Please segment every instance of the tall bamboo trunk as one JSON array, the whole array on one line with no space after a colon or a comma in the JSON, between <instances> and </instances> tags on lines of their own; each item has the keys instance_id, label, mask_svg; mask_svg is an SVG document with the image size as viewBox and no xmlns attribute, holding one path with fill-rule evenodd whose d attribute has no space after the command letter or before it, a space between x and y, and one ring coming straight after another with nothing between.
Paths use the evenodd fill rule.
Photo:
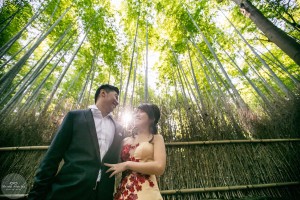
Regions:
<instances>
[{"instance_id":1,"label":"tall bamboo trunk","mask_svg":"<svg viewBox=\"0 0 300 200\"><path fill-rule=\"evenodd\" d=\"M19 104L17 102L25 96L27 91L35 84L33 84L37 79L37 78L47 65L57 56L61 49L62 49L72 36L70 36L56 52L47 63L44 61L38 66L36 71L32 74L30 76L26 82L22 83L19 90L16 93L9 101L1 111L1 115L3 112L8 113L9 109L7 108L12 107ZM25 106L28 108L35 102L36 98L44 85L46 81L50 76L51 74L55 69L58 64L67 52L68 51L65 51L63 56L54 64L52 68L48 74L40 84L32 93L32 95L27 98L26 102L21 108L23 111ZM61 39L65 36L64 35L59 38ZM59 40L55 43L59 44ZM47 59L46 57L45 60Z\"/></svg>"},{"instance_id":2,"label":"tall bamboo trunk","mask_svg":"<svg viewBox=\"0 0 300 200\"><path fill-rule=\"evenodd\" d=\"M285 65L277 58L274 55L264 44L263 42L259 40L260 42L269 53L271 56L276 62L273 61L276 65L282 69L286 74L287 72L287 74L294 83L299 86L300 89L300 82L295 76L290 73ZM266 57L270 60L272 59L270 57ZM257 36L256 38L258 39Z\"/></svg>"},{"instance_id":3,"label":"tall bamboo trunk","mask_svg":"<svg viewBox=\"0 0 300 200\"><path fill-rule=\"evenodd\" d=\"M270 21L254 6L253 6L251 2L247 0L231 0L233 1L240 7L241 11L245 13L245 15L251 19L255 24L265 35L269 40L273 42L281 49L292 59L300 66L300 44L295 41L294 39L289 36L283 31L276 26Z\"/></svg>"},{"instance_id":4,"label":"tall bamboo trunk","mask_svg":"<svg viewBox=\"0 0 300 200\"><path fill-rule=\"evenodd\" d=\"M4 69L7 65L9 63L13 60L14 60L15 57L21 52L29 46L36 38L32 38L31 40L26 43L26 44L22 46L22 48L20 49L15 53L0 66L0 70Z\"/></svg>"},{"instance_id":5,"label":"tall bamboo trunk","mask_svg":"<svg viewBox=\"0 0 300 200\"><path fill-rule=\"evenodd\" d=\"M68 38L66 42L64 42L62 46L60 43L62 40L70 30L71 26L69 26L69 27L54 44L50 47L48 51L44 53L44 54L41 58L30 70L23 78L19 83L14 86L10 91L6 93L4 97L1 99L0 104L15 91L16 88L20 85L19 89L11 100L15 99L13 98L18 98L18 95L29 89L33 84L32 84L40 73L44 70L47 65L58 53L65 45L69 40L72 36L73 34ZM47 61L50 57L52 53L56 48L59 45L61 46L59 50L57 50L56 54L53 56L51 58L47 63ZM40 63L39 65L39 61L41 61Z\"/></svg>"},{"instance_id":6,"label":"tall bamboo trunk","mask_svg":"<svg viewBox=\"0 0 300 200\"><path fill-rule=\"evenodd\" d=\"M30 56L39 45L48 35L54 28L62 19L65 15L70 9L72 7L70 7L65 10L65 11L55 23L50 27L48 31L44 34L39 39L26 53L15 65L11 70L2 77L1 77L0 81L1 87L1 91L9 85L10 85L17 74Z\"/></svg>"},{"instance_id":7,"label":"tall bamboo trunk","mask_svg":"<svg viewBox=\"0 0 300 200\"><path fill-rule=\"evenodd\" d=\"M19 6L18 9L13 13L9 16L5 18L0 21L0 25L4 24L5 22L9 20L10 21L14 18L17 13L20 12L21 8ZM7 23L9 23L8 21Z\"/></svg>"},{"instance_id":8,"label":"tall bamboo trunk","mask_svg":"<svg viewBox=\"0 0 300 200\"><path fill-rule=\"evenodd\" d=\"M202 110L202 114L204 117L206 112L207 114L207 109L204 103L204 101L200 91L199 85L196 77L193 65L190 53L190 48L188 42L187 44L188 54L191 70L194 83L194 85L196 89L201 105Z\"/></svg>"},{"instance_id":9,"label":"tall bamboo trunk","mask_svg":"<svg viewBox=\"0 0 300 200\"><path fill-rule=\"evenodd\" d=\"M53 98L63 78L70 66L78 52L86 38L88 33L91 26L92 25L90 25L85 34L82 40L75 51L73 55L70 59L68 63L61 74L57 81L53 87L52 91L48 99L42 112L42 117L45 114L48 109Z\"/></svg>"},{"instance_id":10,"label":"tall bamboo trunk","mask_svg":"<svg viewBox=\"0 0 300 200\"><path fill-rule=\"evenodd\" d=\"M97 55L95 53L92 60L91 69L91 71L89 77L88 76L88 81L90 84L90 86L88 90L86 99L85 104L86 108L88 106L90 102L90 98L92 87L95 74L95 72L96 64L95 64L97 59Z\"/></svg>"},{"instance_id":11,"label":"tall bamboo trunk","mask_svg":"<svg viewBox=\"0 0 300 200\"><path fill-rule=\"evenodd\" d=\"M139 17L138 15L136 26L135 37L134 39L132 52L131 59L130 67L128 76L125 90L123 97L123 107L127 106L126 105L126 101L128 88L130 80L131 73L133 66L133 62L135 49L138 32L139 22Z\"/></svg>"},{"instance_id":12,"label":"tall bamboo trunk","mask_svg":"<svg viewBox=\"0 0 300 200\"><path fill-rule=\"evenodd\" d=\"M43 6L41 5L39 9L35 15L31 17L31 18L23 28L13 37L2 46L1 45L0 52L0 58L2 58L2 57L16 41L20 38L22 34L32 23L40 14L42 12L47 8L47 6Z\"/></svg>"},{"instance_id":13,"label":"tall bamboo trunk","mask_svg":"<svg viewBox=\"0 0 300 200\"><path fill-rule=\"evenodd\" d=\"M249 66L259 79L260 81L266 89L268 93L272 96L276 98L280 96L279 95L275 90L266 80L259 71L255 68L254 63L259 69L259 67L254 60L250 57L247 57L253 62L249 62L245 57L246 56L242 55L247 53L243 52L243 54L239 51L237 51L238 55L245 60L245 63ZM239 49L238 47L235 48Z\"/></svg>"},{"instance_id":14,"label":"tall bamboo trunk","mask_svg":"<svg viewBox=\"0 0 300 200\"><path fill-rule=\"evenodd\" d=\"M185 91L189 92L188 93L191 100L192 99L190 93L188 89L190 89L191 92L195 100L197 100L196 96L193 91L189 82L186 76L186 74L180 61L178 58L178 57L174 51L174 50L171 45L169 45L173 55L176 61L177 65L177 69L178 75L182 88L182 93L183 93L185 98L184 103L185 103L184 105L187 111L187 114L189 114L189 110L187 106L188 104ZM196 105L200 113L202 113L202 110L200 106L199 105L198 101L196 101ZM184 84L188 85L186 87L187 89L185 90L184 88ZM181 75L182 73L183 79L183 81ZM181 73L180 72L181 70Z\"/></svg>"},{"instance_id":15,"label":"tall bamboo trunk","mask_svg":"<svg viewBox=\"0 0 300 200\"><path fill-rule=\"evenodd\" d=\"M219 66L226 79L226 80L228 83L230 88L233 92L233 94L227 89L228 91L232 98L236 103L237 107L247 110L248 108L248 106L241 97L237 90L231 81L227 73L220 62L219 60L219 65ZM214 70L216 74L216 75L220 77L220 80L226 88L228 87L227 86L227 85L216 71L214 68L208 61L200 50L198 46L195 43L192 37L191 40L190 40L198 52L201 56L202 58L205 62L209 69L210 71L210 68ZM213 49L210 51L214 53L212 54L215 54ZM215 82L216 84L218 83L216 82ZM218 60L220 59L216 59Z\"/></svg>"},{"instance_id":16,"label":"tall bamboo trunk","mask_svg":"<svg viewBox=\"0 0 300 200\"><path fill-rule=\"evenodd\" d=\"M185 87L184 83L185 83L180 72L180 67L178 66L182 64L180 62L177 57L170 44L170 47L172 50L173 55L177 63L176 65L176 69L175 76L177 75L177 80L178 78L179 82L177 81L174 83L177 84L177 82L180 86L182 96L183 94L183 99L182 106L178 106L180 107L183 107L185 110L187 118L188 116L189 121L187 121L188 124L181 124L182 129L182 135L185 135L184 138L188 138L188 136L187 136L190 132L188 128L186 127L190 127L190 124L192 124L193 116L191 115L189 102L187 97L186 90L188 93L188 91ZM182 114L182 113L183 112L179 113ZM182 119L181 122L182 123ZM190 97L190 94L189 95Z\"/></svg>"},{"instance_id":17,"label":"tall bamboo trunk","mask_svg":"<svg viewBox=\"0 0 300 200\"><path fill-rule=\"evenodd\" d=\"M146 57L145 72L145 78L144 93L144 101L147 102L148 102L149 97L148 90L148 21L146 21Z\"/></svg>"},{"instance_id":18,"label":"tall bamboo trunk","mask_svg":"<svg viewBox=\"0 0 300 200\"><path fill-rule=\"evenodd\" d=\"M130 106L131 108L133 107L133 103L134 95L136 84L136 78L138 63L138 51L137 49L136 54L134 72L133 78L132 89L130 102Z\"/></svg>"},{"instance_id":19,"label":"tall bamboo trunk","mask_svg":"<svg viewBox=\"0 0 300 200\"><path fill-rule=\"evenodd\" d=\"M182 106L180 105L179 94L178 96L177 81L175 77L174 78L175 93L176 95L176 107L178 108L179 122L179 127L181 127L181 130L183 133L185 131L182 131L182 130L184 127L183 121L182 118L182 112L181 110ZM175 128L175 136L176 134L177 128Z\"/></svg>"},{"instance_id":20,"label":"tall bamboo trunk","mask_svg":"<svg viewBox=\"0 0 300 200\"><path fill-rule=\"evenodd\" d=\"M78 98L77 103L77 107L81 107L79 106L81 105L84 98L88 83L90 81L90 77L94 67L94 60L96 56L95 54L93 57L93 58L91 66L88 72L87 77L86 77L84 86L83 86Z\"/></svg>"},{"instance_id":21,"label":"tall bamboo trunk","mask_svg":"<svg viewBox=\"0 0 300 200\"><path fill-rule=\"evenodd\" d=\"M119 103L121 102L123 95L122 97L123 93L123 69L122 58L120 62L121 66L120 73L120 78L119 91L120 95L119 93ZM117 113L119 113L120 106L118 106L117 109Z\"/></svg>"},{"instance_id":22,"label":"tall bamboo trunk","mask_svg":"<svg viewBox=\"0 0 300 200\"><path fill-rule=\"evenodd\" d=\"M265 61L265 60L261 58L261 57L254 49L244 37L241 33L234 25L225 15L223 12L222 12L225 17L235 30L236 32L250 49L252 52L259 60L263 65L270 73L273 76L271 76L275 81L278 85L281 90L289 97L294 98L295 96L286 86L274 72L270 67Z\"/></svg>"},{"instance_id":23,"label":"tall bamboo trunk","mask_svg":"<svg viewBox=\"0 0 300 200\"><path fill-rule=\"evenodd\" d=\"M49 115L51 116L56 114L53 113L57 113L59 110L59 108L63 109L63 113L64 112L68 111L72 109L74 104L71 104L70 108L67 108L63 106L61 106L65 101L66 98L69 92L76 82L78 82L79 78L80 77L83 70L83 68L81 68L81 70L77 73L76 77L72 80L71 84L68 86L67 90L65 90L62 96L56 104L56 105L51 114Z\"/></svg>"},{"instance_id":24,"label":"tall bamboo trunk","mask_svg":"<svg viewBox=\"0 0 300 200\"><path fill-rule=\"evenodd\" d=\"M35 40L39 40L40 36L41 38L43 34L42 33L44 33L46 30L51 21L51 20L53 17L55 12L56 12L58 5L59 1L56 5L56 6L52 13L50 19L49 17L48 21L44 27L45 27L41 33L40 32L37 37L33 37L26 45L22 45L24 46L17 52L9 58L6 62L1 65L0 69L2 68L18 55L22 50L23 52L23 49L27 48L27 45L28 47L30 43Z\"/></svg>"},{"instance_id":25,"label":"tall bamboo trunk","mask_svg":"<svg viewBox=\"0 0 300 200\"><path fill-rule=\"evenodd\" d=\"M90 102L92 88L95 76L96 70L96 62L98 58L97 55L97 53L94 53L94 55L92 63L93 67L92 76L90 83L90 88L89 88L87 101L86 108ZM94 100L93 98L93 102L94 104Z\"/></svg>"},{"instance_id":26,"label":"tall bamboo trunk","mask_svg":"<svg viewBox=\"0 0 300 200\"><path fill-rule=\"evenodd\" d=\"M224 75L228 83L238 102L239 107L246 110L248 109L248 106L241 97L239 93L233 84L225 69L224 68L215 52L210 43L205 36L191 15L188 9L186 9L190 19L191 19L194 25L197 29L201 35L203 39L208 47L210 51L214 57L217 63Z\"/></svg>"},{"instance_id":27,"label":"tall bamboo trunk","mask_svg":"<svg viewBox=\"0 0 300 200\"><path fill-rule=\"evenodd\" d=\"M248 82L256 92L263 101L268 107L269 108L273 109L273 108L269 101L265 96L263 93L252 81L242 70L235 61L223 47L217 42L221 50L223 50L223 51L231 61L236 68L239 72Z\"/></svg>"},{"instance_id":28,"label":"tall bamboo trunk","mask_svg":"<svg viewBox=\"0 0 300 200\"><path fill-rule=\"evenodd\" d=\"M20 8L18 8L17 11L7 18L0 22L0 24L4 23L5 21L9 20L0 30L0 34L1 34L3 30L9 26L12 20L13 20L17 13L20 13L18 12L22 9Z\"/></svg>"}]
</instances>

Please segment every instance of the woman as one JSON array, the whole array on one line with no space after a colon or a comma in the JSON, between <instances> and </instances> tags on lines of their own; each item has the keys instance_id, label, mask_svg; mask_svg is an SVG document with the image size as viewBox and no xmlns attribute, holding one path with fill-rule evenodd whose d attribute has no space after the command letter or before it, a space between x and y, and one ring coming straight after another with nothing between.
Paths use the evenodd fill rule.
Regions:
<instances>
[{"instance_id":1,"label":"woman","mask_svg":"<svg viewBox=\"0 0 300 200\"><path fill-rule=\"evenodd\" d=\"M161 134L157 134L157 124L160 118L160 110L155 104L141 104L137 110L134 123L136 132L132 137L128 137L123 140L121 155L122 162L117 164L104 164L110 168L106 172L112 172L111 176L116 174L122 172L122 180L114 196L114 200L127 199L154 200L163 200L157 184L156 176L162 175L165 169L166 161L165 143Z\"/></svg>"}]
</instances>

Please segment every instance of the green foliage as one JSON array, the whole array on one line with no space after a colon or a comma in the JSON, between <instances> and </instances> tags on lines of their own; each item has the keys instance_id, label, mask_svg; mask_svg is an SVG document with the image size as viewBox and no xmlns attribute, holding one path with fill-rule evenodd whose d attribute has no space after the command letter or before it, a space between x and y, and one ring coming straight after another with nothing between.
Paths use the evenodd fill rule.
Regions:
<instances>
[{"instance_id":1,"label":"green foliage","mask_svg":"<svg viewBox=\"0 0 300 200\"><path fill-rule=\"evenodd\" d=\"M0 18L1 20L0 29L4 28L0 35L0 45L1 47L6 43L21 30L21 28L25 25L32 15L32 8L31 4L27 1L23 1L7 0L8 1L4 1L3 7L1 8L0 13ZM10 55L14 53L20 48L21 48L21 44L17 43L12 47L8 53L10 54Z\"/></svg>"},{"instance_id":2,"label":"green foliage","mask_svg":"<svg viewBox=\"0 0 300 200\"><path fill-rule=\"evenodd\" d=\"M49 145L63 118L70 109L85 109L94 102L94 93L101 84L109 83L119 87L121 92L119 106L115 111L115 117L122 123L122 114L145 101L146 35L148 35L148 83L149 102L157 104L162 112L158 128L166 142L279 138L300 138L300 132L300 70L296 63L264 36L250 19L244 16L233 0L193 0L189 1L175 0L128 0L124 1L96 0L49 0L33 1L5 0L0 12L0 56L0 84L0 147L12 146ZM285 182L294 182L299 180L299 175L294 176L299 167L299 144L295 142L273 142L268 144L264 143L212 145L167 146L168 162L175 165L168 168L159 183L160 189L164 190L186 188L205 188L211 186L246 185L250 183ZM270 20L285 32L299 41L299 3L294 0L250 0L253 4ZM32 184L34 174L44 152L26 151L2 152L0 159L3 168L0 178L11 172L25 175L28 185ZM269 188L243 192L240 191L178 194L164 196L176 199L235 198L271 195L288 197L300 192L283 187L279 189ZM34 14L38 14L35 19L10 48L6 51L2 46L21 30ZM41 43L33 49L34 45L64 13L68 9L67 13ZM16 69L16 64L30 50L34 51L19 69ZM12 81L6 89L2 86L10 77ZM2 78L15 71L18 71L17 76ZM283 82L284 87L275 80L276 76ZM153 71L157 72L158 80L154 80L153 75ZM234 176L239 170L243 172L243 176ZM128 80L129 87L125 95L125 88ZM245 102L246 107L241 107L241 100ZM126 94L126 108L123 103ZM69 67L63 77L61 74ZM239 30L243 38L235 31ZM128 74L132 64L132 73ZM187 181L197 177L196 181ZM187 163L194 167L187 168ZM133 75L136 69L135 80Z\"/></svg>"}]
</instances>

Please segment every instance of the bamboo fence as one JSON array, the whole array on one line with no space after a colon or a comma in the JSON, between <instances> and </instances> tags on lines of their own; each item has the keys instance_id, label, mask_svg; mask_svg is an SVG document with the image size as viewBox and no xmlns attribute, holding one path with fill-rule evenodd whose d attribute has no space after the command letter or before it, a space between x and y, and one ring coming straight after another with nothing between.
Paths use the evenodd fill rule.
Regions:
<instances>
[{"instance_id":1,"label":"bamboo fence","mask_svg":"<svg viewBox=\"0 0 300 200\"><path fill-rule=\"evenodd\" d=\"M178 142L166 143L167 159L167 164L165 173L158 180L160 189L164 199L216 199L259 198L257 197L296 199L300 198L300 175L299 171L300 163L300 139L262 139L258 140L228 140L208 141ZM4 147L0 148L0 161L2 164L0 174L1 179L6 175L12 173L17 173L21 175L26 179L28 186L32 185L34 174L48 146L26 146L22 147Z\"/></svg>"}]
</instances>

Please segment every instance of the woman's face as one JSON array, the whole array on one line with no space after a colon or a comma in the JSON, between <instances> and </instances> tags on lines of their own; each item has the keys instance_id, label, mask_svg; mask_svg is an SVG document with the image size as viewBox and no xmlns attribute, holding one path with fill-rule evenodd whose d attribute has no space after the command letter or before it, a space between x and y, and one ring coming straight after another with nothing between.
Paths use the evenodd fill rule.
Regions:
<instances>
[{"instance_id":1,"label":"woman's face","mask_svg":"<svg viewBox=\"0 0 300 200\"><path fill-rule=\"evenodd\" d=\"M150 125L151 121L146 112L142 111L144 110L137 109L134 120L134 126L139 129L139 128L143 128L151 126Z\"/></svg>"}]
</instances>

